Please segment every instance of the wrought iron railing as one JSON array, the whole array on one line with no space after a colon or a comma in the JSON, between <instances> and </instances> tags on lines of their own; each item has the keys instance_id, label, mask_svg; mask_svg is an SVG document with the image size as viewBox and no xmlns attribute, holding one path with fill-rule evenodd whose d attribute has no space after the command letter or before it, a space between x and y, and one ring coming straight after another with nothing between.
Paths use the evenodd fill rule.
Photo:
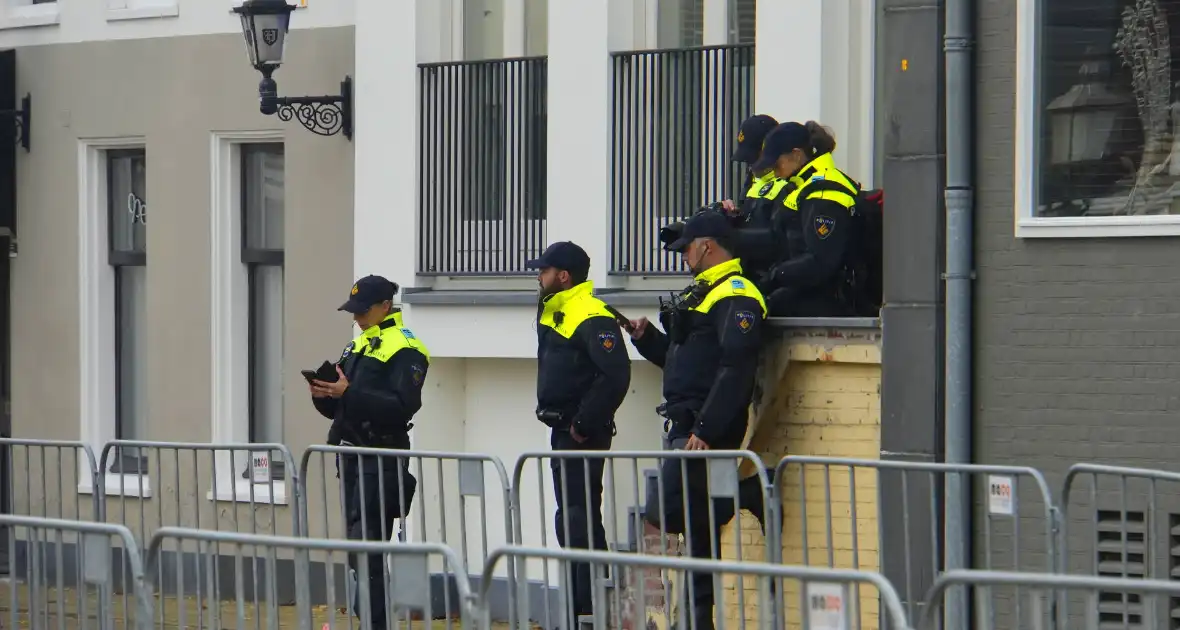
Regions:
<instances>
[{"instance_id":1,"label":"wrought iron railing","mask_svg":"<svg viewBox=\"0 0 1180 630\"><path fill-rule=\"evenodd\" d=\"M545 245L546 187L547 59L542 57L420 64L420 92L419 273L423 275L472 276L523 275L525 261L538 255Z\"/></svg>"},{"instance_id":2,"label":"wrought iron railing","mask_svg":"<svg viewBox=\"0 0 1180 630\"><path fill-rule=\"evenodd\" d=\"M681 49L624 52L613 54L613 174L611 273L629 275L656 275L685 273L679 257L662 251L658 238L659 227L689 214L705 204L736 196L746 168L730 161L740 123L753 112L754 45L729 45Z\"/></svg>"}]
</instances>

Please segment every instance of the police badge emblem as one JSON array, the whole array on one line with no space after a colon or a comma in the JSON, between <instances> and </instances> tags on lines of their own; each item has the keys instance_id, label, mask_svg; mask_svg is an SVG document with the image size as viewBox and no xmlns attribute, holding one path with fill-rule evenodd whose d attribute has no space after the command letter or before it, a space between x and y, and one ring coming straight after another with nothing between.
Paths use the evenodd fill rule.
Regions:
<instances>
[{"instance_id":1,"label":"police badge emblem","mask_svg":"<svg viewBox=\"0 0 1180 630\"><path fill-rule=\"evenodd\" d=\"M740 331L744 334L751 330L754 322L754 314L750 311L743 310L735 312L735 319Z\"/></svg>"},{"instance_id":2,"label":"police badge emblem","mask_svg":"<svg viewBox=\"0 0 1180 630\"><path fill-rule=\"evenodd\" d=\"M598 334L598 340L604 351L609 352L613 351L617 344L617 338L614 332L604 331Z\"/></svg>"},{"instance_id":3,"label":"police badge emblem","mask_svg":"<svg viewBox=\"0 0 1180 630\"><path fill-rule=\"evenodd\" d=\"M823 215L815 217L814 222L814 227L816 235L822 240L824 240L830 236L834 230L835 222L832 218Z\"/></svg>"}]
</instances>

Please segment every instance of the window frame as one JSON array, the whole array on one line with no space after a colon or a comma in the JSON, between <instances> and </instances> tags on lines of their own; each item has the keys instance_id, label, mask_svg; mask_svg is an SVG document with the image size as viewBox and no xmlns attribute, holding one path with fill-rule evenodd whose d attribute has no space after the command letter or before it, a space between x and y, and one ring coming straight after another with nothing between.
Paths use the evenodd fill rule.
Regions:
<instances>
[{"instance_id":1,"label":"window frame","mask_svg":"<svg viewBox=\"0 0 1180 630\"><path fill-rule=\"evenodd\" d=\"M123 378L123 345L124 335L122 294L124 279L122 271L124 267L147 267L146 218L147 210L146 187L147 153L145 147L127 149L111 149L104 151L105 174L106 184L105 188L106 232L108 247L108 260L114 275L114 355L115 439L145 440L145 436L126 438L120 435L124 397ZM115 246L116 204L113 195L114 187L114 175L111 165L114 160L123 158L141 158L144 164L145 178L143 203L145 239L143 252L120 250ZM137 452L131 453L116 452L114 461L106 472L114 474L146 475L148 471L147 457Z\"/></svg>"},{"instance_id":2,"label":"window frame","mask_svg":"<svg viewBox=\"0 0 1180 630\"><path fill-rule=\"evenodd\" d=\"M178 0L107 0L106 15L106 20L110 22L132 20L166 18L174 18L179 16L180 4Z\"/></svg>"},{"instance_id":3,"label":"window frame","mask_svg":"<svg viewBox=\"0 0 1180 630\"><path fill-rule=\"evenodd\" d=\"M210 162L212 211L210 215L212 340L211 347L211 441L215 443L247 443L249 434L250 393L249 326L249 301L247 269L242 257L244 225L241 145L253 143L283 143L285 139L282 130L266 130L212 133ZM269 483L256 483L250 478L243 478L243 471L248 468L252 451L217 452L214 459L216 486L205 495L209 501L287 505L294 492L289 474L282 480L273 478ZM271 462L290 457L289 451L271 451ZM297 464L292 460L284 462L286 470Z\"/></svg>"},{"instance_id":4,"label":"window frame","mask_svg":"<svg viewBox=\"0 0 1180 630\"><path fill-rule=\"evenodd\" d=\"M1043 26L1043 0L1028 0L1018 3L1016 14L1016 55L1014 143L1014 232L1016 238L1088 238L1180 236L1180 215L1144 215L1088 217L1036 217L1039 183L1038 171L1042 114L1039 103L1042 50L1040 46Z\"/></svg>"},{"instance_id":5,"label":"window frame","mask_svg":"<svg viewBox=\"0 0 1180 630\"><path fill-rule=\"evenodd\" d=\"M78 318L79 406L79 427L81 439L97 453L102 453L104 445L115 436L116 401L114 339L109 330L117 326L114 319L115 303L114 268L110 263L109 193L108 152L146 147L143 136L79 140L77 145L78 217L78 308L89 316ZM148 473L113 473L105 466L99 472L97 489L90 470L93 465L79 452L78 492L85 494L100 492L112 496L151 498L151 482Z\"/></svg>"},{"instance_id":6,"label":"window frame","mask_svg":"<svg viewBox=\"0 0 1180 630\"><path fill-rule=\"evenodd\" d=\"M259 323L255 305L255 294L258 288L256 276L260 267L277 267L283 270L284 296L285 300L285 239L281 250L250 246L250 234L249 197L251 189L248 183L250 174L246 156L247 150L278 146L284 158L285 170L285 145L281 142L248 142L237 144L238 164L240 235L239 243L242 263L246 267L247 299L247 344L249 360L247 382L247 438L250 444L257 442L256 407L257 402L256 393L258 387L255 362L258 352ZM272 458L271 475L273 480L280 481L286 478L285 462ZM241 477L248 480L252 474L250 463L246 461ZM284 226L285 222L285 198L284 194Z\"/></svg>"}]
</instances>

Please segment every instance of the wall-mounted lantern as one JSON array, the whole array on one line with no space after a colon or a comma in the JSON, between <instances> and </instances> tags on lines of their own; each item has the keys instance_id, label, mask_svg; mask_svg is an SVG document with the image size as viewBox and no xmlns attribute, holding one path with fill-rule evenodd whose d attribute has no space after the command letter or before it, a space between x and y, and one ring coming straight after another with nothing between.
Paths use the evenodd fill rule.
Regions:
<instances>
[{"instance_id":1,"label":"wall-mounted lantern","mask_svg":"<svg viewBox=\"0 0 1180 630\"><path fill-rule=\"evenodd\" d=\"M1081 80L1065 93L1052 100L1047 107L1050 126L1050 164L1056 166L1100 161L1107 153L1109 143L1118 131L1117 122L1125 107L1132 101L1127 97L1113 92L1107 89L1100 63L1092 61L1083 64L1080 71Z\"/></svg>"},{"instance_id":2,"label":"wall-mounted lantern","mask_svg":"<svg viewBox=\"0 0 1180 630\"><path fill-rule=\"evenodd\" d=\"M297 6L287 4L285 0L246 0L233 10L241 19L243 33L251 65L264 76L259 85L260 111L265 115L278 115L280 120L288 121L294 118L307 129L319 135L330 136L341 132L351 140L352 136L352 78L347 76L341 84L340 95L320 96L278 97L276 81L271 76L282 64L285 43L291 15Z\"/></svg>"},{"instance_id":3,"label":"wall-mounted lantern","mask_svg":"<svg viewBox=\"0 0 1180 630\"><path fill-rule=\"evenodd\" d=\"M8 124L7 119L11 116L15 141L21 145L28 152L30 148L31 120L31 94L26 94L21 100L20 109L16 109L0 110L0 121L4 124Z\"/></svg>"}]
</instances>

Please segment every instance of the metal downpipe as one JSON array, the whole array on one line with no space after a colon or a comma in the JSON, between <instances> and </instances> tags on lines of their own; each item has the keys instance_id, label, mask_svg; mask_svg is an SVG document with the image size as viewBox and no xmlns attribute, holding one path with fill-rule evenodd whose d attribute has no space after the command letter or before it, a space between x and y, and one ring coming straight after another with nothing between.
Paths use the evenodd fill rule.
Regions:
<instances>
[{"instance_id":1,"label":"metal downpipe","mask_svg":"<svg viewBox=\"0 0 1180 630\"><path fill-rule=\"evenodd\" d=\"M945 335L945 460L949 463L972 463L972 361L973 217L973 126L972 113L974 4L973 0L946 0L944 44L945 63L946 187L944 195L946 211ZM948 475L945 487L945 570L970 568L971 512L970 483L966 475ZM965 590L948 593L944 612L945 626L948 630L969 628L968 603Z\"/></svg>"}]
</instances>

